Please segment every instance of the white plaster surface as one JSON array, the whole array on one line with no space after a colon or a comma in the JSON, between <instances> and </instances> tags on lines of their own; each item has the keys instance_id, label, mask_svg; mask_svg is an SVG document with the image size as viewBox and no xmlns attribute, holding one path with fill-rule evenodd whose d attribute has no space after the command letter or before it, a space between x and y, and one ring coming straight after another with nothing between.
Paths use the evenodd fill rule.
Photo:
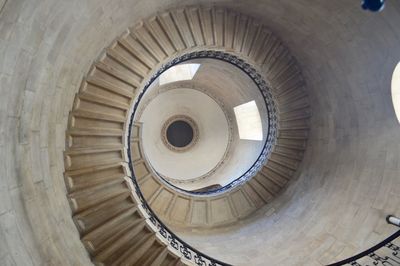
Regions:
<instances>
[{"instance_id":1,"label":"white plaster surface","mask_svg":"<svg viewBox=\"0 0 400 266\"><path fill-rule=\"evenodd\" d=\"M144 151L149 160L156 170L166 177L183 180L195 180L195 182L173 183L184 189L193 190L216 184L225 185L240 177L251 167L258 158L263 148L267 136L268 122L265 103L259 90L255 84L244 72L230 64L219 60L211 59L196 59L184 63L198 63L200 67L192 81L177 82L167 85L159 86L156 79L150 87L141 101L138 118L143 124L143 130ZM186 152L179 154L166 149L160 138L161 127L168 118L177 114L186 114L198 121L201 129L199 143L191 149ZM259 141L240 139L234 107L254 100L260 113L263 117L261 127L263 138ZM184 90L175 88L191 88L191 98L183 97ZM196 180L196 178L208 173L207 177ZM207 96L211 102L215 108L207 104ZM228 134L232 144L228 145ZM194 95L205 95L201 98Z\"/></svg>"},{"instance_id":2,"label":"white plaster surface","mask_svg":"<svg viewBox=\"0 0 400 266\"><path fill-rule=\"evenodd\" d=\"M224 113L219 105L211 98L207 95L197 90L181 88L167 91L159 95L150 102L146 107L140 119L143 131L142 138L144 151L149 161L157 172L169 178L181 181L185 181L199 177L211 171L223 158L228 146L229 136L229 129L227 120ZM180 152L172 151L166 147L162 140L161 135L163 125L169 118L178 115L184 115L190 117L197 125L199 132L199 136L196 144L186 151ZM219 180L212 180L212 182L219 183Z\"/></svg>"}]
</instances>

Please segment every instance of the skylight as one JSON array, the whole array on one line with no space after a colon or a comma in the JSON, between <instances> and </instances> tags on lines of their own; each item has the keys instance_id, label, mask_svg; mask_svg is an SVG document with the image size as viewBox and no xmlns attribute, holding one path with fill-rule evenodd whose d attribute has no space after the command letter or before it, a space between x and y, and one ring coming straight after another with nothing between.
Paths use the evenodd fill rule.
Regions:
<instances>
[{"instance_id":1,"label":"skylight","mask_svg":"<svg viewBox=\"0 0 400 266\"><path fill-rule=\"evenodd\" d=\"M244 104L234 107L234 111L236 118L237 124L238 126L240 139L263 141L263 136L261 119L258 108L254 100Z\"/></svg>"},{"instance_id":2,"label":"skylight","mask_svg":"<svg viewBox=\"0 0 400 266\"><path fill-rule=\"evenodd\" d=\"M200 64L179 64L181 65L177 65L170 68L160 75L160 80L159 78L160 85L162 85L173 82L185 80L192 80L195 75L197 71L200 66Z\"/></svg>"},{"instance_id":3,"label":"skylight","mask_svg":"<svg viewBox=\"0 0 400 266\"><path fill-rule=\"evenodd\" d=\"M391 88L393 105L394 107L395 113L400 124L400 62L399 62L396 67L393 73L392 80Z\"/></svg>"}]
</instances>

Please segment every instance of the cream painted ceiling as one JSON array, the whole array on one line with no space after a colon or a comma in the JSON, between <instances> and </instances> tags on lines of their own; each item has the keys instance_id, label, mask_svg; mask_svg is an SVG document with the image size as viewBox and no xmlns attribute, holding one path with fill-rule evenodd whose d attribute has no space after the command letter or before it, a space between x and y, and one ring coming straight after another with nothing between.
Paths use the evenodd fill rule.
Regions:
<instances>
[{"instance_id":1,"label":"cream painted ceiling","mask_svg":"<svg viewBox=\"0 0 400 266\"><path fill-rule=\"evenodd\" d=\"M154 170L178 187L188 190L193 190L217 184L224 186L243 175L257 160L264 146L268 130L268 117L265 103L259 90L255 84L246 74L236 67L223 61L212 59L198 59L187 62L201 64L192 80L181 81L163 85L159 85L159 79L155 80L140 102L138 114L135 120L143 123L143 150ZM192 118L197 124L199 128L199 141L190 150L180 153L169 151L162 141L160 132L164 123L173 115L186 115ZM260 125L261 140L250 140L241 138L239 134L237 119L234 108L253 101L262 118Z\"/></svg>"}]
</instances>

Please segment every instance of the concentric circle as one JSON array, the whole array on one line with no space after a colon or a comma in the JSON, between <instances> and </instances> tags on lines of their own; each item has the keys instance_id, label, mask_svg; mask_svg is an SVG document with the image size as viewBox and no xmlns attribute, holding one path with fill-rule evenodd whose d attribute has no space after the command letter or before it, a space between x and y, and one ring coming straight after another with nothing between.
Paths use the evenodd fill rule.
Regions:
<instances>
[{"instance_id":1,"label":"concentric circle","mask_svg":"<svg viewBox=\"0 0 400 266\"><path fill-rule=\"evenodd\" d=\"M198 127L194 120L188 116L182 115L176 115L169 118L164 124L162 128L161 135L162 140L166 147L171 150L177 152L184 152L188 150L194 146L197 142L199 137L199 132Z\"/></svg>"}]
</instances>

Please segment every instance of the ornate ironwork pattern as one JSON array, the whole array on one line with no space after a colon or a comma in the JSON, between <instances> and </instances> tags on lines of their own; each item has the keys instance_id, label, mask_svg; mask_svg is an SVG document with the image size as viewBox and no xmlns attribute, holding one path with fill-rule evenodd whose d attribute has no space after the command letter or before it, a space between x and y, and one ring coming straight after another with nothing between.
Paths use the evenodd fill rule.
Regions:
<instances>
[{"instance_id":1,"label":"ornate ironwork pattern","mask_svg":"<svg viewBox=\"0 0 400 266\"><path fill-rule=\"evenodd\" d=\"M134 186L134 194L141 201L141 206L149 218L147 218L158 231L158 235L164 239L175 250L184 258L199 266L229 266L229 264L219 261L208 256L193 248L178 237L163 224L151 209L141 192L135 177L131 154L131 129L133 124L135 113L144 94L154 80L158 78L161 74L169 68L180 63L193 59L202 58L212 58L221 60L230 63L244 71L255 83L262 94L265 101L268 113L268 134L262 151L257 160L249 170L240 177L229 184L217 190L209 192L199 192L191 194L203 194L216 193L228 190L237 186L245 182L257 173L271 153L276 140L277 130L277 109L275 105L271 91L267 84L260 74L251 66L243 60L231 54L219 51L208 50L206 51L199 51L188 53L176 58L164 65L149 79L140 93L133 107L130 118L128 134L128 164L131 175L131 179ZM191 192L176 188L181 191L189 193Z\"/></svg>"},{"instance_id":2,"label":"ornate ironwork pattern","mask_svg":"<svg viewBox=\"0 0 400 266\"><path fill-rule=\"evenodd\" d=\"M196 265L209 266L230 266L230 265L217 260L210 257L193 248L174 234L161 222L148 205L140 191L133 175L131 178L135 187L135 196L140 199L142 209L145 211L148 217L147 218L151 223L157 230L158 235L168 242L171 247L177 252L181 254L183 258L192 262Z\"/></svg>"},{"instance_id":3,"label":"ornate ironwork pattern","mask_svg":"<svg viewBox=\"0 0 400 266\"><path fill-rule=\"evenodd\" d=\"M194 195L207 195L221 193L234 188L244 183L257 174L271 154L277 137L277 131L278 111L270 89L263 77L256 69L242 59L234 55L220 51L210 50L203 51L197 51L185 54L174 59L164 65L148 80L136 101L131 115L130 128L132 124L138 105L144 94L153 81L159 77L162 73L171 67L189 60L203 58L210 58L224 61L231 64L240 69L250 77L256 85L260 91L266 104L268 128L267 136L262 150L256 161L254 163L245 173L230 183L218 189L207 191L203 191L193 192L182 189L172 184L163 178L161 177L168 185L181 192Z\"/></svg>"},{"instance_id":4,"label":"ornate ironwork pattern","mask_svg":"<svg viewBox=\"0 0 400 266\"><path fill-rule=\"evenodd\" d=\"M269 156L275 142L277 131L277 110L270 90L261 75L252 67L241 59L233 55L218 51L200 51L198 52L188 53L174 59L159 69L149 80L144 87L133 107L132 113L130 118L129 129L132 129L134 115L140 101L146 91L152 82L167 69L175 65L188 60L199 58L213 58L222 60L230 63L240 68L252 78L260 90L265 100L268 112L269 132L262 152L255 163L246 173L223 188L209 192L191 193L192 194L206 194L224 191L237 186L245 182L255 174L262 166L265 161ZM199 266L229 266L229 264L219 261L208 256L193 248L178 237L163 224L151 209L141 192L135 177L131 155L131 148L130 144L131 136L131 130L128 130L128 163L131 174L131 179L134 186L134 196L138 198L141 203L140 207L144 210L148 217L147 218L157 231L158 235L164 239L172 248L184 258ZM328 265L329 266L351 265L354 266L367 266L371 265L392 266L400 265L400 248L394 241L400 237L400 230L395 233L380 243L369 249L359 254L347 259ZM176 187L180 191L185 191Z\"/></svg>"},{"instance_id":5,"label":"ornate ironwork pattern","mask_svg":"<svg viewBox=\"0 0 400 266\"><path fill-rule=\"evenodd\" d=\"M369 249L365 251L350 258L328 265L329 266L339 266L343 265L362 266L376 265L377 266L396 266L400 265L400 249L399 245L393 242L400 237L400 230L389 237L380 243Z\"/></svg>"}]
</instances>

